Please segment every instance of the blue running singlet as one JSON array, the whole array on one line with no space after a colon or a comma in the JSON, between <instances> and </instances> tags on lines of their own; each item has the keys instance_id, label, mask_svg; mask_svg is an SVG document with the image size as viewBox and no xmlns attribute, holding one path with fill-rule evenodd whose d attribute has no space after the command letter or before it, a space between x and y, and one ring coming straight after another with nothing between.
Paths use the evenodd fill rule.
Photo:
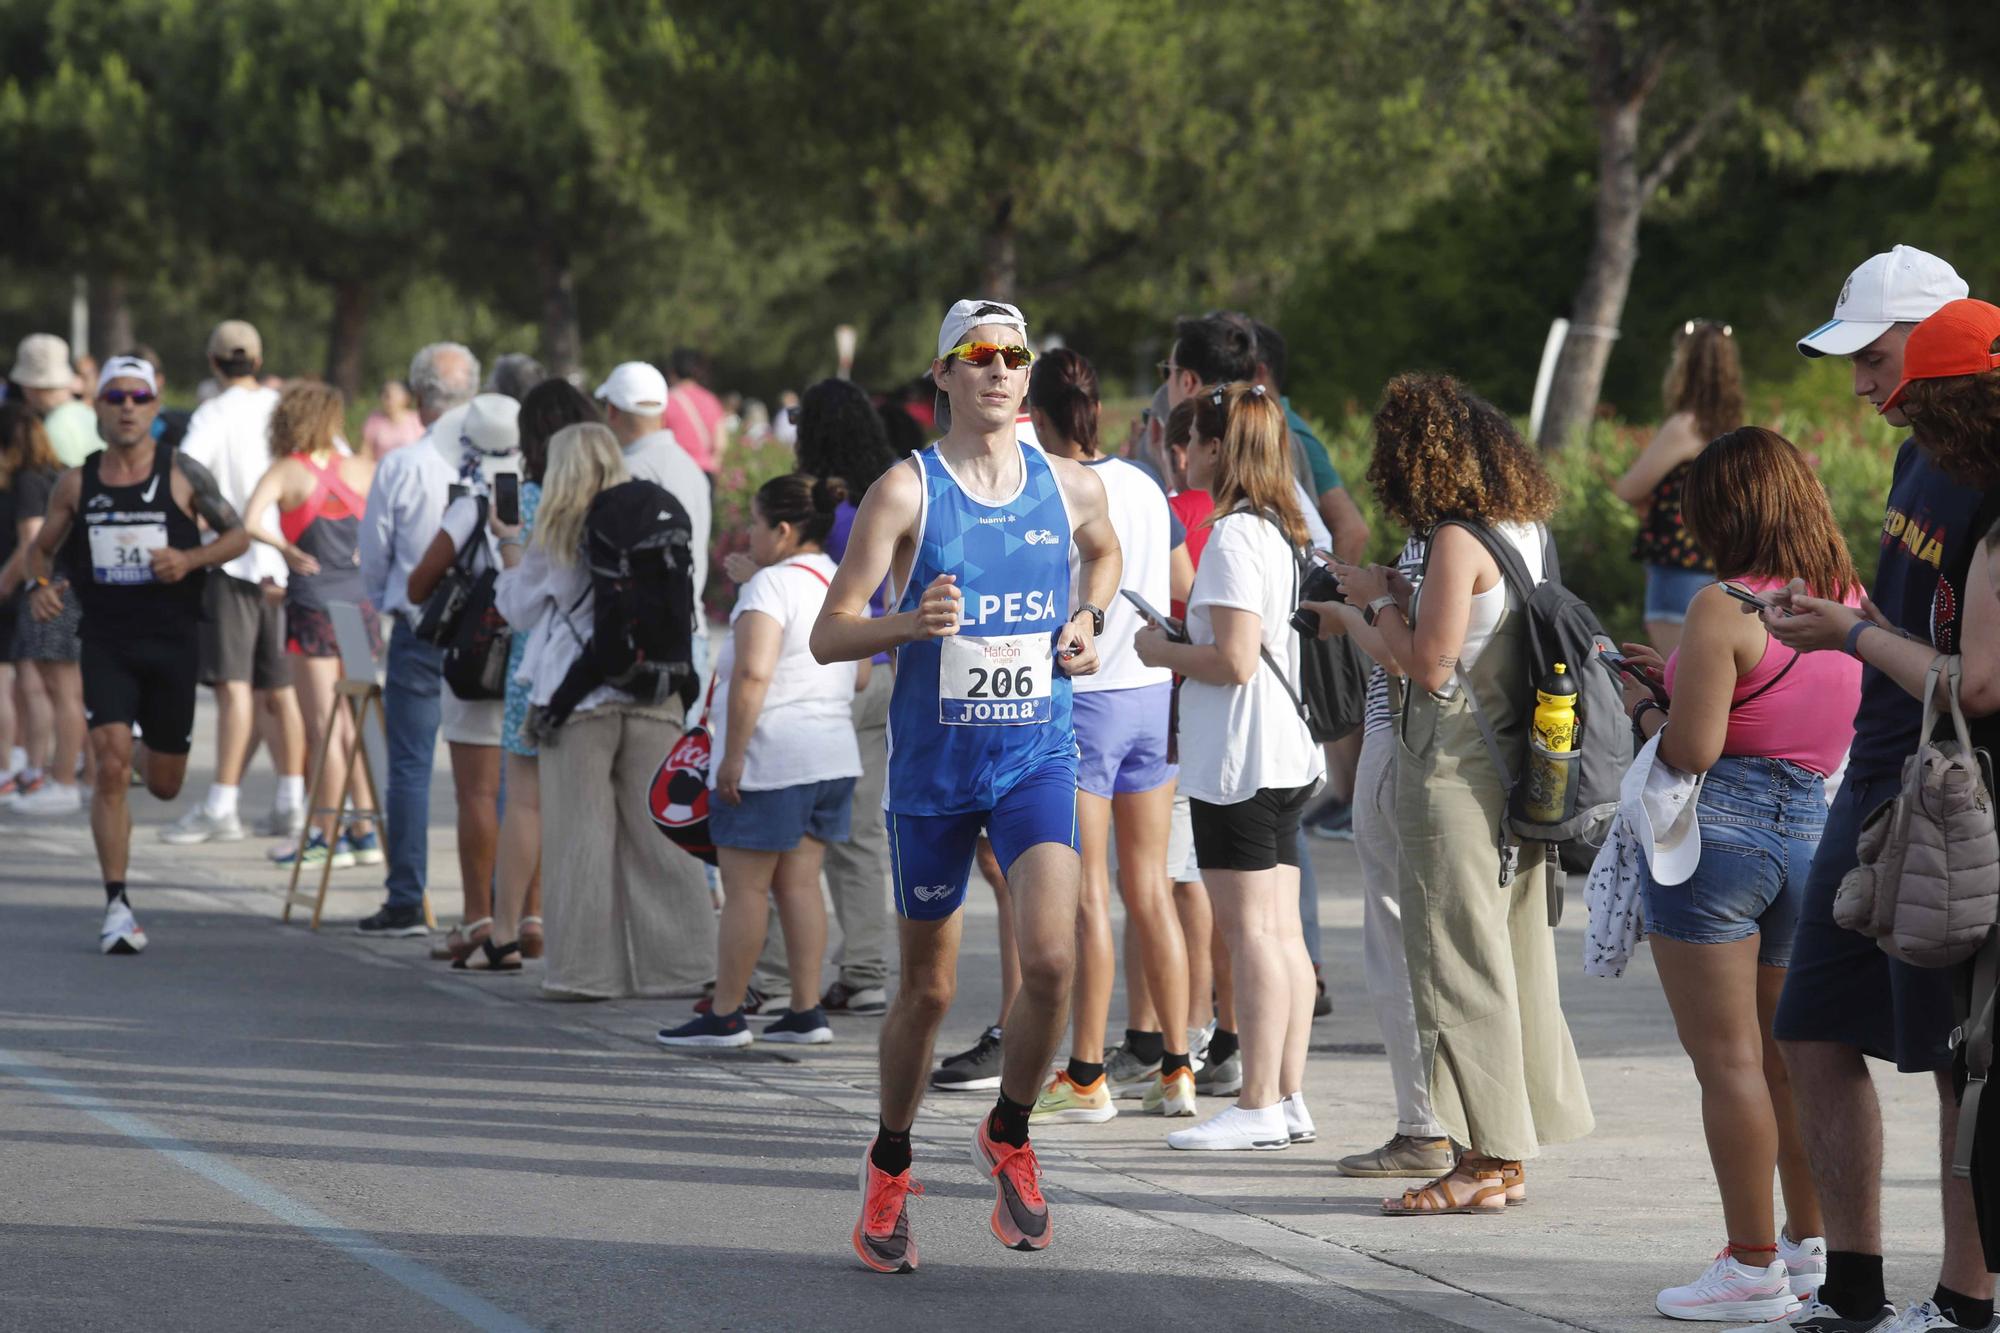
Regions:
<instances>
[{"instance_id":1,"label":"blue running singlet","mask_svg":"<svg viewBox=\"0 0 2000 1333\"><path fill-rule=\"evenodd\" d=\"M890 755L884 809L901 814L940 815L992 809L1017 783L1051 760L1074 760L1076 748L1071 719L1071 682L1054 664L1054 642L1070 615L1071 529L1067 505L1049 462L1039 451L1022 446L1023 483L1011 498L991 505L967 494L933 444L917 455L924 483L920 541L897 609L916 609L927 586L941 574L953 574L964 599L958 635L909 642L898 648L888 730Z\"/></svg>"}]
</instances>

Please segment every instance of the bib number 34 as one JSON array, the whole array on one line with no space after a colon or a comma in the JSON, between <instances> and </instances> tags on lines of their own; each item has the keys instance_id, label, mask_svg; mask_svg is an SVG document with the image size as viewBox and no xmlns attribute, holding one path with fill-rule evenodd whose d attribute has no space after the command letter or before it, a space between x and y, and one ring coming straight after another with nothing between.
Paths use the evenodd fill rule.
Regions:
<instances>
[{"instance_id":1,"label":"bib number 34","mask_svg":"<svg viewBox=\"0 0 2000 1333\"><path fill-rule=\"evenodd\" d=\"M959 635L940 640L939 722L946 725L1025 725L1051 722L1053 716L1051 638L1045 633L1028 635L984 638Z\"/></svg>"}]
</instances>

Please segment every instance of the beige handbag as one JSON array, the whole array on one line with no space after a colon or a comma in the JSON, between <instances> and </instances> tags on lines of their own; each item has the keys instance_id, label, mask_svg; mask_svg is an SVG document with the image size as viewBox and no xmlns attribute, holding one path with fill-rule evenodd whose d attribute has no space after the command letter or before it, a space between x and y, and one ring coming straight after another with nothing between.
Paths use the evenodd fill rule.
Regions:
<instances>
[{"instance_id":1,"label":"beige handbag","mask_svg":"<svg viewBox=\"0 0 2000 1333\"><path fill-rule=\"evenodd\" d=\"M1904 764L1902 792L1866 816L1858 841L1859 864L1842 879L1833 908L1837 924L1873 938L1890 956L1921 967L1947 967L1971 957L1987 939L2000 917L2000 848L1988 775L1989 757L1972 747L1960 700L1961 659L1939 655L1926 672L1920 747ZM1943 674L1957 742L1931 740L1938 713L1936 685Z\"/></svg>"}]
</instances>

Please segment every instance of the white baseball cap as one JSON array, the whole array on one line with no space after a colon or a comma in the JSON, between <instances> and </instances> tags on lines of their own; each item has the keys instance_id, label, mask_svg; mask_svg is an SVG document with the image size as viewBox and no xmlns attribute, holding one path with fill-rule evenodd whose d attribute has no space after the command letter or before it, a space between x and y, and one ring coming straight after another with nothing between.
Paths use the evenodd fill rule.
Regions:
<instances>
[{"instance_id":1,"label":"white baseball cap","mask_svg":"<svg viewBox=\"0 0 2000 1333\"><path fill-rule=\"evenodd\" d=\"M1897 322L1920 323L1949 302L1969 296L1968 285L1946 261L1919 249L1899 244L1888 252L1872 256L1851 273L1841 291L1832 318L1797 341L1797 348L1804 357L1847 356L1862 351Z\"/></svg>"},{"instance_id":2,"label":"white baseball cap","mask_svg":"<svg viewBox=\"0 0 2000 1333\"><path fill-rule=\"evenodd\" d=\"M1660 885L1678 885L1691 877L1699 863L1702 843L1697 808L1700 779L1675 769L1658 757L1659 739L1657 735L1645 744L1621 781L1620 808L1649 862L1653 877Z\"/></svg>"},{"instance_id":3,"label":"white baseball cap","mask_svg":"<svg viewBox=\"0 0 2000 1333\"><path fill-rule=\"evenodd\" d=\"M120 378L137 379L144 383L149 392L158 393L158 385L155 371L151 363L142 358L130 356L113 356L105 362L99 373L95 391L101 393L112 380Z\"/></svg>"},{"instance_id":4,"label":"white baseball cap","mask_svg":"<svg viewBox=\"0 0 2000 1333\"><path fill-rule=\"evenodd\" d=\"M596 390L594 396L627 413L646 415L664 412L669 396L668 386L664 376L656 367L644 362L632 361L619 364Z\"/></svg>"},{"instance_id":5,"label":"white baseball cap","mask_svg":"<svg viewBox=\"0 0 2000 1333\"><path fill-rule=\"evenodd\" d=\"M501 455L513 453L519 448L519 402L506 394L482 393L474 397L469 404L460 429L460 440L482 454Z\"/></svg>"},{"instance_id":6,"label":"white baseball cap","mask_svg":"<svg viewBox=\"0 0 2000 1333\"><path fill-rule=\"evenodd\" d=\"M984 300L964 299L955 303L946 314L940 326L937 345L937 356L941 359L954 347L960 344L972 329L984 325L1004 325L1018 330L1025 342L1027 332L1025 317L1018 308L1008 303Z\"/></svg>"}]
</instances>

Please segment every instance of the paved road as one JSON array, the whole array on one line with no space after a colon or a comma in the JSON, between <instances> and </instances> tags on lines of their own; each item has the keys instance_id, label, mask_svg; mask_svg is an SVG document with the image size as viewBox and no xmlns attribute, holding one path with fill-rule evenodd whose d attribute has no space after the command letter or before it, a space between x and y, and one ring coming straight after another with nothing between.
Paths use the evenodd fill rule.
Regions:
<instances>
[{"instance_id":1,"label":"paved road","mask_svg":"<svg viewBox=\"0 0 2000 1333\"><path fill-rule=\"evenodd\" d=\"M1333 1174L1330 1159L1387 1136L1390 1093L1361 980L1352 850L1317 847L1335 1015L1318 1026L1309 1089L1323 1141L1282 1154L1187 1156L1163 1149L1160 1122L1136 1115L1038 1134L1055 1210L1056 1244L1041 1256L1003 1251L984 1229L990 1194L965 1157L985 1096L935 1097L918 1124L922 1273L889 1279L863 1272L847 1250L857 1161L872 1124L872 1021L838 1020L838 1043L793 1058L753 1053L707 1058L664 1053L650 1035L686 1003L559 1004L540 999L534 978L452 975L411 942L364 942L337 927L374 906L371 872L346 872L324 932L277 925L276 882L253 845L168 852L149 831L173 812L141 798L133 896L154 943L143 958L102 959L93 945L100 898L82 821L0 825L0 1124L0 1329L560 1329L997 1328L1056 1317L1063 1301L1103 1329L1191 1326L1518 1330L1662 1328L1651 1293L1695 1274L1722 1240L1691 1081L1646 961L1619 983L1566 978L1568 1004L1598 1112L1599 1132L1530 1166L1531 1204L1504 1217L1394 1221L1374 1214L1379 1188ZM1936 1225L1923 1083L1889 1075L1891 1293L1928 1291ZM969 1044L997 998L990 907L975 894L959 1002L942 1046ZM437 857L440 912L456 915L449 853ZM1573 923L1559 945L1577 957Z\"/></svg>"}]
</instances>

